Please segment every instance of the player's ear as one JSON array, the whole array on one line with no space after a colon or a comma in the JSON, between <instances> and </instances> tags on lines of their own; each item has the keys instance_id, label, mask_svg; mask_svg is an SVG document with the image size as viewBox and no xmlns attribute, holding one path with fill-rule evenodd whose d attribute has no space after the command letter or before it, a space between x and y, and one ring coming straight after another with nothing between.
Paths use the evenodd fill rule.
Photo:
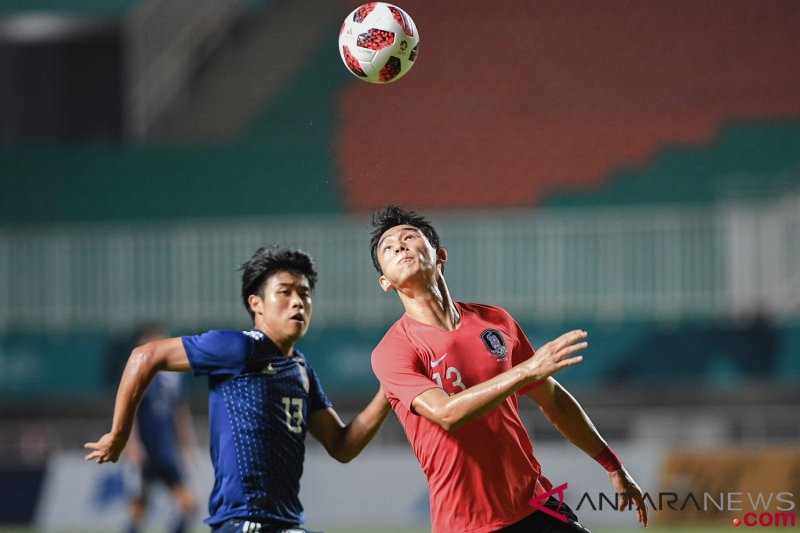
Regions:
<instances>
[{"instance_id":1,"label":"player's ear","mask_svg":"<svg viewBox=\"0 0 800 533\"><path fill-rule=\"evenodd\" d=\"M250 309L256 314L261 314L263 311L263 299L259 296L255 294L248 295L248 304Z\"/></svg>"},{"instance_id":2,"label":"player's ear","mask_svg":"<svg viewBox=\"0 0 800 533\"><path fill-rule=\"evenodd\" d=\"M391 283L385 276L386 275L381 275L379 279L379 283L381 287L381 289L385 292L389 292L393 287Z\"/></svg>"},{"instance_id":3,"label":"player's ear","mask_svg":"<svg viewBox=\"0 0 800 533\"><path fill-rule=\"evenodd\" d=\"M436 251L437 260L437 264L441 264L446 262L448 256L447 252L445 248L440 247Z\"/></svg>"}]
</instances>

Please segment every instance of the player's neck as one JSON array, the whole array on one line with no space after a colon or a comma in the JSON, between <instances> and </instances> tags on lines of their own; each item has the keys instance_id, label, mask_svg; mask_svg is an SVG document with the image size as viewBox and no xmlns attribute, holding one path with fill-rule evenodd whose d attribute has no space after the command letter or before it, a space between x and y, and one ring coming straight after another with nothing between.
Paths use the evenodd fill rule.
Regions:
<instances>
[{"instance_id":1,"label":"player's neck","mask_svg":"<svg viewBox=\"0 0 800 533\"><path fill-rule=\"evenodd\" d=\"M282 340L276 335L271 330L266 324L260 321L256 320L253 327L264 333L280 351L282 355L287 357L292 355L295 342L295 340Z\"/></svg>"},{"instance_id":2,"label":"player's neck","mask_svg":"<svg viewBox=\"0 0 800 533\"><path fill-rule=\"evenodd\" d=\"M410 291L397 291L407 314L416 321L448 331L452 331L458 327L460 319L457 309L447 287L444 277L440 274L433 285L420 290Z\"/></svg>"}]
</instances>

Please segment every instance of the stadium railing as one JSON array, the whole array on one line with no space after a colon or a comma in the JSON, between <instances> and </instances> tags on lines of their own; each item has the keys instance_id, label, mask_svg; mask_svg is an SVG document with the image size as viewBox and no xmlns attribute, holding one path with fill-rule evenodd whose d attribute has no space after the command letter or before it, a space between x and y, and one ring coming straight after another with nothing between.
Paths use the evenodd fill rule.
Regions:
<instances>
[{"instance_id":1,"label":"stadium railing","mask_svg":"<svg viewBox=\"0 0 800 533\"><path fill-rule=\"evenodd\" d=\"M491 302L509 308L520 321L560 321L565 318L607 321L748 318L755 314L771 319L794 318L800 309L800 196L792 195L771 203L584 208L525 211L431 213L451 257L447 267L448 283L461 300ZM382 326L397 317L398 303L377 288L376 275L369 258L367 216L317 216L181 221L159 223L74 225L55 228L8 228L0 230L0 332L17 329L63 331L85 328L113 330L155 318L167 318L176 328L240 323L237 268L257 247L277 243L309 250L315 258L322 276L315 297L316 326Z\"/></svg>"}]
</instances>

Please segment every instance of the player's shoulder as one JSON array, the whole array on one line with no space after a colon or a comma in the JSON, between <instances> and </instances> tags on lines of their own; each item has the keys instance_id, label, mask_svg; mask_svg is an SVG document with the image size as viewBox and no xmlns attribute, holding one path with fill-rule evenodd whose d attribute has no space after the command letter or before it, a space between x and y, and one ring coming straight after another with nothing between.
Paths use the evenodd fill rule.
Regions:
<instances>
[{"instance_id":1,"label":"player's shoulder","mask_svg":"<svg viewBox=\"0 0 800 533\"><path fill-rule=\"evenodd\" d=\"M204 333L197 335L183 337L184 343L201 348L205 351L222 351L228 353L246 353L251 351L254 343L260 341L264 334L258 331L242 331L221 329L219 330L210 330Z\"/></svg>"},{"instance_id":2,"label":"player's shoulder","mask_svg":"<svg viewBox=\"0 0 800 533\"><path fill-rule=\"evenodd\" d=\"M379 346L407 339L408 334L403 318L400 318L392 324L377 345Z\"/></svg>"},{"instance_id":3,"label":"player's shoulder","mask_svg":"<svg viewBox=\"0 0 800 533\"><path fill-rule=\"evenodd\" d=\"M384 352L393 350L399 347L403 347L411 344L408 329L408 325L402 316L389 328L372 352L373 357Z\"/></svg>"},{"instance_id":4,"label":"player's shoulder","mask_svg":"<svg viewBox=\"0 0 800 533\"><path fill-rule=\"evenodd\" d=\"M244 340L247 336L253 339L257 339L264 334L256 330L250 331L244 331L224 329L212 329L200 334L186 337L201 339L211 342L218 341L226 341L235 342Z\"/></svg>"}]
</instances>

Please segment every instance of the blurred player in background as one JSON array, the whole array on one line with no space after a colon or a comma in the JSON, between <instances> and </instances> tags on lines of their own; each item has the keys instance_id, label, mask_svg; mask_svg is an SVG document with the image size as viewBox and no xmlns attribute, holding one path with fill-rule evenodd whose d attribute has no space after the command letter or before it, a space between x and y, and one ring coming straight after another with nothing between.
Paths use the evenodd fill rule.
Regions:
<instances>
[{"instance_id":1,"label":"blurred player in background","mask_svg":"<svg viewBox=\"0 0 800 533\"><path fill-rule=\"evenodd\" d=\"M506 311L498 307L453 301L443 275L447 254L434 227L423 217L393 205L373 213L370 248L374 265L380 274L379 283L384 291L395 290L406 312L390 329L372 353L372 366L428 479L433 532L545 532L586 533L569 507L553 497L552 484L544 477L519 414L516 395L530 396L561 434L605 467L614 490L621 495L620 510L634 502L638 520L646 527L647 515L642 492L590 421L576 400L550 376L582 360L577 354L586 347L586 331L570 331L534 351L520 327ZM544 506L539 511L533 502Z\"/></svg>"},{"instance_id":2,"label":"blurred player in background","mask_svg":"<svg viewBox=\"0 0 800 533\"><path fill-rule=\"evenodd\" d=\"M377 431L389 413L390 407L382 391L347 425L343 423L327 398L313 369L294 345L308 330L312 314L312 294L318 274L311 258L306 252L273 246L259 249L242 267L242 299L253 321L253 328L247 331L212 330L204 334L153 341L133 349L123 373L117 395L111 431L85 447L92 450L85 458L100 463L115 462L124 448L131 430L135 410L153 376L160 370L188 371L208 377L210 449L216 479L209 500L209 516L206 521L216 533L253 532L268 533L306 531L298 526L306 520L298 497L305 450L305 437L307 430L323 444L330 455L341 462L347 462L360 453Z\"/></svg>"},{"instance_id":3,"label":"blurred player in background","mask_svg":"<svg viewBox=\"0 0 800 533\"><path fill-rule=\"evenodd\" d=\"M130 502L130 522L125 533L139 533L147 507L152 485L159 481L168 487L178 507L179 516L172 528L172 533L182 533L186 531L196 507L195 499L187 485L181 455L189 459L196 442L181 374L172 372L157 372L144 393L136 414L135 427L126 455L137 467L140 478ZM167 331L160 323L142 325L137 332L135 346L140 346L166 337Z\"/></svg>"}]
</instances>

